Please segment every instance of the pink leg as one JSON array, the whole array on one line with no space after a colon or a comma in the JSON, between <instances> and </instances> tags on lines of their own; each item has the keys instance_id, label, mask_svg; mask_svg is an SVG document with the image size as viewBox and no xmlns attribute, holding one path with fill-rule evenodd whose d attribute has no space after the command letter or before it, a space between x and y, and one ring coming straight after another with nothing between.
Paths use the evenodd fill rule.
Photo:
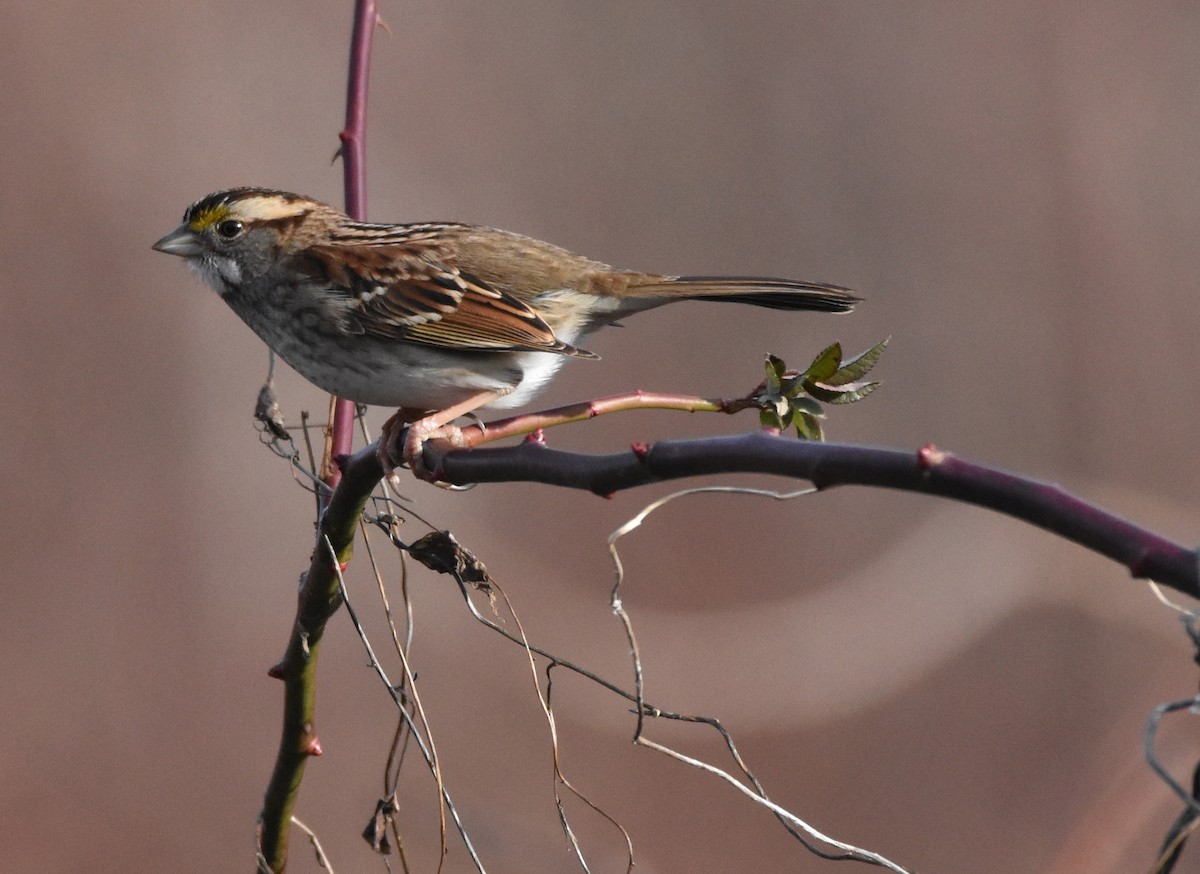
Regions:
<instances>
[{"instance_id":1,"label":"pink leg","mask_svg":"<svg viewBox=\"0 0 1200 874\"><path fill-rule=\"evenodd\" d=\"M414 420L412 410L400 410L384 424L379 443L379 456L387 477L392 479L395 469L391 459L398 454L418 478L430 482L437 482L436 472L426 469L422 456L423 444L430 439L444 439L457 446L464 445L463 437L460 429L452 424L453 420L485 405L507 393L499 391L485 391L472 396L455 405ZM398 444L405 423L409 423L407 434L402 449Z\"/></svg>"}]
</instances>

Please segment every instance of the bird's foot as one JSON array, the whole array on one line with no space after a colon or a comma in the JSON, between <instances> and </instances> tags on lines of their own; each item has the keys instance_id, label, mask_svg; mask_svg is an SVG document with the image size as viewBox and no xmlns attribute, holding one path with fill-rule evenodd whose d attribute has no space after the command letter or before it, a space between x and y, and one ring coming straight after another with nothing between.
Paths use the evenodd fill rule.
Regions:
<instances>
[{"instance_id":1,"label":"bird's foot","mask_svg":"<svg viewBox=\"0 0 1200 874\"><path fill-rule=\"evenodd\" d=\"M434 439L447 441L454 447L465 447L467 443L460 428L453 424L442 422L436 414L413 419L412 411L402 409L386 421L382 428L378 449L378 456L385 473L385 477L393 488L399 488L398 468L393 459L400 459L402 465L408 467L417 478L438 485L443 485L439 478L440 470L428 468L423 457L424 443Z\"/></svg>"}]
</instances>

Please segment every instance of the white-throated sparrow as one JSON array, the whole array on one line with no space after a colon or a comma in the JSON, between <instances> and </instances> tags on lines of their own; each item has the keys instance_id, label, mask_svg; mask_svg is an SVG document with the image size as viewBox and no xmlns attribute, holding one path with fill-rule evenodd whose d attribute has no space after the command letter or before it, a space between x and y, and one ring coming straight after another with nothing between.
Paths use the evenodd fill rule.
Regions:
<instances>
[{"instance_id":1,"label":"white-throated sparrow","mask_svg":"<svg viewBox=\"0 0 1200 874\"><path fill-rule=\"evenodd\" d=\"M857 299L849 290L829 284L770 278L677 277L613 269L550 244L505 231L454 223L373 224L354 221L335 208L299 195L259 188L237 188L208 195L187 208L182 225L152 245L158 251L183 257L261 339L299 373L325 391L360 403L400 407L379 447L386 468L401 421L411 421L402 457L421 474L420 445L432 436L454 436L451 420L481 407L512 407L527 402L568 357L597 358L573 344L585 334L634 313L677 300L699 299L738 302L779 309L847 312Z\"/></svg>"}]
</instances>

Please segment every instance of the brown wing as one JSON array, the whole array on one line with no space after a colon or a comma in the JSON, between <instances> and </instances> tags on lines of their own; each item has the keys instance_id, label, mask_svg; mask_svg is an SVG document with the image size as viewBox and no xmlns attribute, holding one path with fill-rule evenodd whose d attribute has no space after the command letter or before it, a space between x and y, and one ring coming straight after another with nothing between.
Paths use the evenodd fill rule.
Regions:
<instances>
[{"instance_id":1,"label":"brown wing","mask_svg":"<svg viewBox=\"0 0 1200 874\"><path fill-rule=\"evenodd\" d=\"M540 351L583 357L595 356L559 340L537 311L512 295L458 269L450 260L446 239L460 227L454 225L357 226L354 233L310 248L314 272L353 300L346 314L348 326L369 335L444 348L478 351Z\"/></svg>"}]
</instances>

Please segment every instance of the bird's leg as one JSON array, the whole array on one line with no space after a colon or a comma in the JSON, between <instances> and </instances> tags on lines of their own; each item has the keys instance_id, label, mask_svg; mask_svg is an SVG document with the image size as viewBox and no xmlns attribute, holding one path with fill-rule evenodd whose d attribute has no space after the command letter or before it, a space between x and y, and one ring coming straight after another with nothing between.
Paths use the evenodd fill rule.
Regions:
<instances>
[{"instance_id":1,"label":"bird's leg","mask_svg":"<svg viewBox=\"0 0 1200 874\"><path fill-rule=\"evenodd\" d=\"M382 426L377 446L377 456L384 471L384 478L390 482L393 487L397 487L399 483L396 479L396 465L393 460L394 454L399 448L399 439L404 430L405 426L422 418L426 413L420 409L400 408L386 420Z\"/></svg>"},{"instance_id":2,"label":"bird's leg","mask_svg":"<svg viewBox=\"0 0 1200 874\"><path fill-rule=\"evenodd\" d=\"M386 475L390 480L394 475L395 467L391 460L398 455L418 478L431 482L437 482L436 471L427 470L422 457L423 444L430 439L443 439L455 446L465 445L461 430L451 422L455 419L474 411L507 393L503 391L484 391L470 397L450 407L424 416L413 410L403 408L385 422L380 437L378 454ZM400 436L408 424L407 434L401 447Z\"/></svg>"}]
</instances>

